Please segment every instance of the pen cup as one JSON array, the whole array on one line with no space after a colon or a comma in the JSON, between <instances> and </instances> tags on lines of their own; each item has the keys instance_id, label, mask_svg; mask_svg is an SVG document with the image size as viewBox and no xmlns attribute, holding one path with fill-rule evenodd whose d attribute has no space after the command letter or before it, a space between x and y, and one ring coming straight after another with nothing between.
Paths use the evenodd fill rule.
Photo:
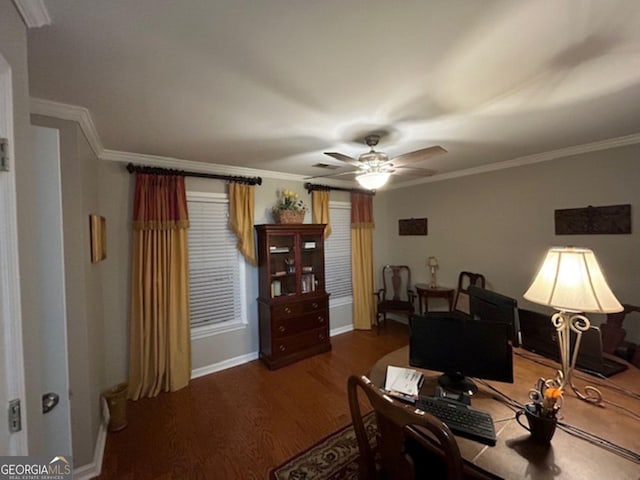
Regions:
<instances>
[{"instance_id":1,"label":"pen cup","mask_svg":"<svg viewBox=\"0 0 640 480\"><path fill-rule=\"evenodd\" d=\"M557 424L557 418L544 416L537 413L534 406L530 404L526 405L524 410L521 410L516 413L516 420L520 425L531 433L531 439L538 443L549 444L555 432ZM523 414L527 417L528 426L523 423L520 418Z\"/></svg>"}]
</instances>

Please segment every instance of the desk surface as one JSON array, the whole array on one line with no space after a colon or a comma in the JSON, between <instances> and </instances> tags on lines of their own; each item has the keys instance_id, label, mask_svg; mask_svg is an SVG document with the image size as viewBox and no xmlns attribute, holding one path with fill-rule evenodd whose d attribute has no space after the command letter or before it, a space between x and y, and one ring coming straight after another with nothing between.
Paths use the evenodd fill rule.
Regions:
<instances>
[{"instance_id":1,"label":"desk surface","mask_svg":"<svg viewBox=\"0 0 640 480\"><path fill-rule=\"evenodd\" d=\"M498 438L496 447L488 447L465 438L457 437L461 452L465 460L506 479L616 479L640 480L640 464L602 447L576 437L559 428L549 447L534 444L529 439L529 434L515 420L515 412L504 403L495 399L497 395L479 381L475 381L480 389L472 400L472 406L492 413ZM620 391L619 387L637 392L640 390L640 370L632 366L627 370L606 381L580 373L574 376L574 384L581 388L588 384L597 387L602 391L605 402L605 408L588 404L576 398L570 389L565 392L560 421L596 435L640 455L640 401ZM520 349L514 349L514 384L495 382L485 382L520 403L528 403L528 391L539 377L553 378L555 369L552 361ZM370 378L377 385L383 385L387 365L408 366L408 347L404 347L383 357L372 367ZM440 372L425 371L425 381L421 394L433 395ZM636 416L623 409L632 410ZM536 359L547 364L536 363Z\"/></svg>"}]
</instances>

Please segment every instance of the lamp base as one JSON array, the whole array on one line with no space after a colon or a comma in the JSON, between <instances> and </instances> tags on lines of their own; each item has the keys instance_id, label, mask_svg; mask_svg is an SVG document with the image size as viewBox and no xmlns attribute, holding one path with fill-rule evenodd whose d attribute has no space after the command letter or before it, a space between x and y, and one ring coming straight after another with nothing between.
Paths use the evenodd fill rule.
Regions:
<instances>
[{"instance_id":1,"label":"lamp base","mask_svg":"<svg viewBox=\"0 0 640 480\"><path fill-rule=\"evenodd\" d=\"M432 266L431 269L431 280L429 286L429 288L433 288L433 289L437 288L436 276L435 267Z\"/></svg>"},{"instance_id":2,"label":"lamp base","mask_svg":"<svg viewBox=\"0 0 640 480\"><path fill-rule=\"evenodd\" d=\"M592 386L584 386L584 395L575 385L572 378L576 363L580 345L582 333L590 328L590 322L588 318L580 314L565 311L561 311L554 314L551 320L557 331L561 362L561 370L558 371L555 381L560 389L564 389L568 384L579 399L602 407L603 398L601 392L596 388ZM572 329L576 334L576 339L572 353L570 338Z\"/></svg>"}]
</instances>

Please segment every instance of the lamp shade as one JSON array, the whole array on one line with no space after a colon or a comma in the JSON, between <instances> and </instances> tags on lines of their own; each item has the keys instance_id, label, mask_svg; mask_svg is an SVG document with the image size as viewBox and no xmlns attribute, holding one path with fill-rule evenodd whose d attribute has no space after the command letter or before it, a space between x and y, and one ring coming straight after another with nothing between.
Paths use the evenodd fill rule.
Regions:
<instances>
[{"instance_id":1,"label":"lamp shade","mask_svg":"<svg viewBox=\"0 0 640 480\"><path fill-rule=\"evenodd\" d=\"M377 189L383 186L387 181L391 173L387 172L373 171L366 173L362 174L356 177L356 179L362 187L366 189L373 190Z\"/></svg>"},{"instance_id":2,"label":"lamp shade","mask_svg":"<svg viewBox=\"0 0 640 480\"><path fill-rule=\"evenodd\" d=\"M428 266L433 267L438 267L438 262L436 257L435 256L432 256L428 257Z\"/></svg>"},{"instance_id":3,"label":"lamp shade","mask_svg":"<svg viewBox=\"0 0 640 480\"><path fill-rule=\"evenodd\" d=\"M611 291L603 275L593 252L589 249L568 247L550 249L543 264L530 287L524 294L524 298L539 304L551 306L559 310L574 312L586 312L609 313L618 312L624 309Z\"/></svg>"}]
</instances>

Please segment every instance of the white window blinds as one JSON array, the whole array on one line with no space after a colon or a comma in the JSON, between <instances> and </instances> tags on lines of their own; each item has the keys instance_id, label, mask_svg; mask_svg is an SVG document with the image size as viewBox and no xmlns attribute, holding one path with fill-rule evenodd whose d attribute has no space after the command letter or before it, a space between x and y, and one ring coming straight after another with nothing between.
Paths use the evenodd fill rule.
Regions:
<instances>
[{"instance_id":1,"label":"white window blinds","mask_svg":"<svg viewBox=\"0 0 640 480\"><path fill-rule=\"evenodd\" d=\"M327 292L331 294L330 299L333 300L352 296L351 253L351 206L349 202L330 202L330 218L332 233L325 243L325 268L326 286Z\"/></svg>"},{"instance_id":2,"label":"white window blinds","mask_svg":"<svg viewBox=\"0 0 640 480\"><path fill-rule=\"evenodd\" d=\"M228 227L228 200L225 195L197 194L190 192L187 197L190 225L188 232L190 299L190 315L192 328L242 320L241 299L244 295L241 283L241 264L243 260L236 247L237 239Z\"/></svg>"}]
</instances>

